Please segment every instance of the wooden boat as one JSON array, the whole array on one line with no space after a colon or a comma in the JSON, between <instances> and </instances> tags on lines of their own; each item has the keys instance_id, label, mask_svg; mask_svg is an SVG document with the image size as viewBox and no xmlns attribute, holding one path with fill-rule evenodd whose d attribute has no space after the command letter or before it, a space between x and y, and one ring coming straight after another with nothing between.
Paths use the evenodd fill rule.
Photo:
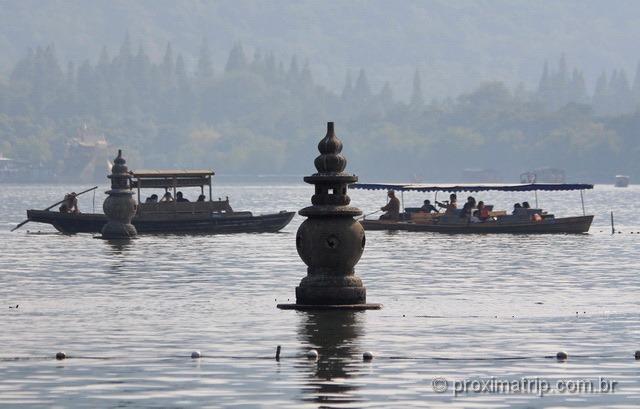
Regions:
<instances>
[{"instance_id":1,"label":"wooden boat","mask_svg":"<svg viewBox=\"0 0 640 409\"><path fill-rule=\"evenodd\" d=\"M210 170L170 170L168 171L131 171L131 187L137 189L138 204L137 210L132 222L139 233L204 233L209 234L224 233L277 232L286 226L292 219L295 213L286 211L262 215L255 215L247 211L234 211L230 206L228 197L224 200L212 200L211 181L214 172ZM62 233L99 233L107 220L105 214L91 213L63 213L55 211L30 209L26 213L29 221L50 224ZM187 187L199 187L203 197L205 185L209 188L209 199L195 202L165 202L143 203L141 199L141 189L162 189L166 192L173 191L173 197L176 197L176 189Z\"/></svg>"},{"instance_id":2,"label":"wooden boat","mask_svg":"<svg viewBox=\"0 0 640 409\"><path fill-rule=\"evenodd\" d=\"M586 215L584 208L583 190L592 189L594 185L586 184L535 184L513 185L473 185L451 186L431 186L412 184L355 184L350 187L355 189L404 191L435 192L452 192L507 191L515 192L532 191L547 191L580 190L583 216L562 217L556 218L553 214L549 214L540 209L520 209L511 214L504 211L490 212L488 220L482 221L468 217L461 217L457 214L446 215L442 213L423 214L417 209L403 209L400 221L364 219L360 222L366 230L396 230L455 234L476 233L548 234L555 233L573 234L588 233L593 219L593 215Z\"/></svg>"}]
</instances>

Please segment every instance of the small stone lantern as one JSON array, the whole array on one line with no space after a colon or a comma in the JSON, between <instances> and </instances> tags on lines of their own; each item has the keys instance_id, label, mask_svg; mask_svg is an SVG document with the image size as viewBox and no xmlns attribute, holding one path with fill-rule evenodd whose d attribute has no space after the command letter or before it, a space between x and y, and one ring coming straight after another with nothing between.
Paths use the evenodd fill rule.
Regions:
<instances>
[{"instance_id":1,"label":"small stone lantern","mask_svg":"<svg viewBox=\"0 0 640 409\"><path fill-rule=\"evenodd\" d=\"M358 177L344 172L347 161L340 153L342 149L342 143L335 135L333 122L329 122L326 136L318 144L320 155L315 160L315 166L318 172L304 178L305 182L315 185L315 193L312 197L312 205L299 211L300 215L308 217L298 229L296 237L296 247L299 255L308 267L307 274L296 289L296 304L279 304L277 308L306 310L317 309L380 309L381 304L366 304L366 290L360 278L355 275L354 268L361 256L365 246L365 233L361 224L353 218L362 214L360 209L349 206L350 199L347 193L348 184L356 182Z\"/></svg>"},{"instance_id":2,"label":"small stone lantern","mask_svg":"<svg viewBox=\"0 0 640 409\"><path fill-rule=\"evenodd\" d=\"M136 211L136 204L133 198L133 193L130 186L130 176L125 160L122 156L122 151L118 149L118 155L115 159L111 174L107 176L111 181L111 190L107 191L108 196L103 203L103 209L108 221L102 228L102 238L107 239L124 239L136 236L137 232L131 221Z\"/></svg>"}]
</instances>

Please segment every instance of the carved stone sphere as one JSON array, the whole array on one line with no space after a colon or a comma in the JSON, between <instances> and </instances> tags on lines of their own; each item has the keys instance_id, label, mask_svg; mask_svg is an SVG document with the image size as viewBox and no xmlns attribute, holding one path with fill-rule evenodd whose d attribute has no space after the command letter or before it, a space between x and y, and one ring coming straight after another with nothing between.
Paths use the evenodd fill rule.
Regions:
<instances>
[{"instance_id":1,"label":"carved stone sphere","mask_svg":"<svg viewBox=\"0 0 640 409\"><path fill-rule=\"evenodd\" d=\"M103 211L109 220L116 221L126 224L131 222L132 217L136 211L136 202L129 193L124 195L109 195L105 200L103 204Z\"/></svg>"},{"instance_id":2,"label":"carved stone sphere","mask_svg":"<svg viewBox=\"0 0 640 409\"><path fill-rule=\"evenodd\" d=\"M296 247L299 255L312 272L325 275L353 275L353 269L362 255L365 245L365 233L362 225L351 217L314 217L306 219L299 227L296 237Z\"/></svg>"}]
</instances>

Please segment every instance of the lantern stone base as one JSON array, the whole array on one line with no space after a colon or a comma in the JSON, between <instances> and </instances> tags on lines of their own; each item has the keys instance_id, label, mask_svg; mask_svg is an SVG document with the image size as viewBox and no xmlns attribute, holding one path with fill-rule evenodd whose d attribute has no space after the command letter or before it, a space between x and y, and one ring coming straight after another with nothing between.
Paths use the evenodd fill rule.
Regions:
<instances>
[{"instance_id":1,"label":"lantern stone base","mask_svg":"<svg viewBox=\"0 0 640 409\"><path fill-rule=\"evenodd\" d=\"M382 304L376 304L368 303L366 304L351 304L331 305L327 305L319 304L321 305L305 304L277 304L277 308L285 310L314 311L315 310L349 310L353 311L368 310L377 310L382 308Z\"/></svg>"},{"instance_id":2,"label":"lantern stone base","mask_svg":"<svg viewBox=\"0 0 640 409\"><path fill-rule=\"evenodd\" d=\"M109 221L103 226L101 234L102 234L102 239L126 239L135 237L137 234L135 227L131 224L127 224L119 222Z\"/></svg>"}]
</instances>

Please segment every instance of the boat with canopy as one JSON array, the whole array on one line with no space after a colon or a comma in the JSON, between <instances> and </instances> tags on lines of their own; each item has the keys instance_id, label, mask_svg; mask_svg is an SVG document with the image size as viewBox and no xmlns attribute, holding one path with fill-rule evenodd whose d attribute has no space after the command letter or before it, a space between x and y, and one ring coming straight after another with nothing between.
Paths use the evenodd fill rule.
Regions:
<instances>
[{"instance_id":1,"label":"boat with canopy","mask_svg":"<svg viewBox=\"0 0 640 409\"><path fill-rule=\"evenodd\" d=\"M436 232L457 234L462 233L530 233L534 234L553 233L588 233L593 219L593 215L587 215L584 206L584 191L593 189L593 184L567 184L561 183L539 184L535 183L502 185L440 185L373 183L359 183L349 186L353 189L376 190L392 190L401 193L401 212L399 220L378 220L364 218L361 222L365 230L398 230ZM420 208L404 208L404 192L435 193L434 203L437 199L437 194L443 192L449 193L498 191L505 192L535 192L535 207L515 209L512 214L505 211L494 211L492 205L487 205L489 211L483 221L470 215L461 215L460 209L443 213L423 213ZM537 191L579 191L582 207L582 216L556 217L538 207Z\"/></svg>"},{"instance_id":2,"label":"boat with canopy","mask_svg":"<svg viewBox=\"0 0 640 409\"><path fill-rule=\"evenodd\" d=\"M210 233L277 232L286 226L292 219L295 213L287 211L261 215L254 215L248 211L236 211L230 206L229 198L212 200L212 182L213 170L204 169L202 170L150 170L130 171L130 186L137 191L137 208L132 223L139 233ZM100 232L107 219L104 214L94 213L72 213L29 209L27 213L28 221L52 224L58 231L66 233L78 233L82 232L95 233ZM172 199L178 197L179 188L200 188L200 197L198 201L182 201L174 200L168 201L142 200L142 189L149 189L171 194ZM204 193L207 187L208 199Z\"/></svg>"}]
</instances>

